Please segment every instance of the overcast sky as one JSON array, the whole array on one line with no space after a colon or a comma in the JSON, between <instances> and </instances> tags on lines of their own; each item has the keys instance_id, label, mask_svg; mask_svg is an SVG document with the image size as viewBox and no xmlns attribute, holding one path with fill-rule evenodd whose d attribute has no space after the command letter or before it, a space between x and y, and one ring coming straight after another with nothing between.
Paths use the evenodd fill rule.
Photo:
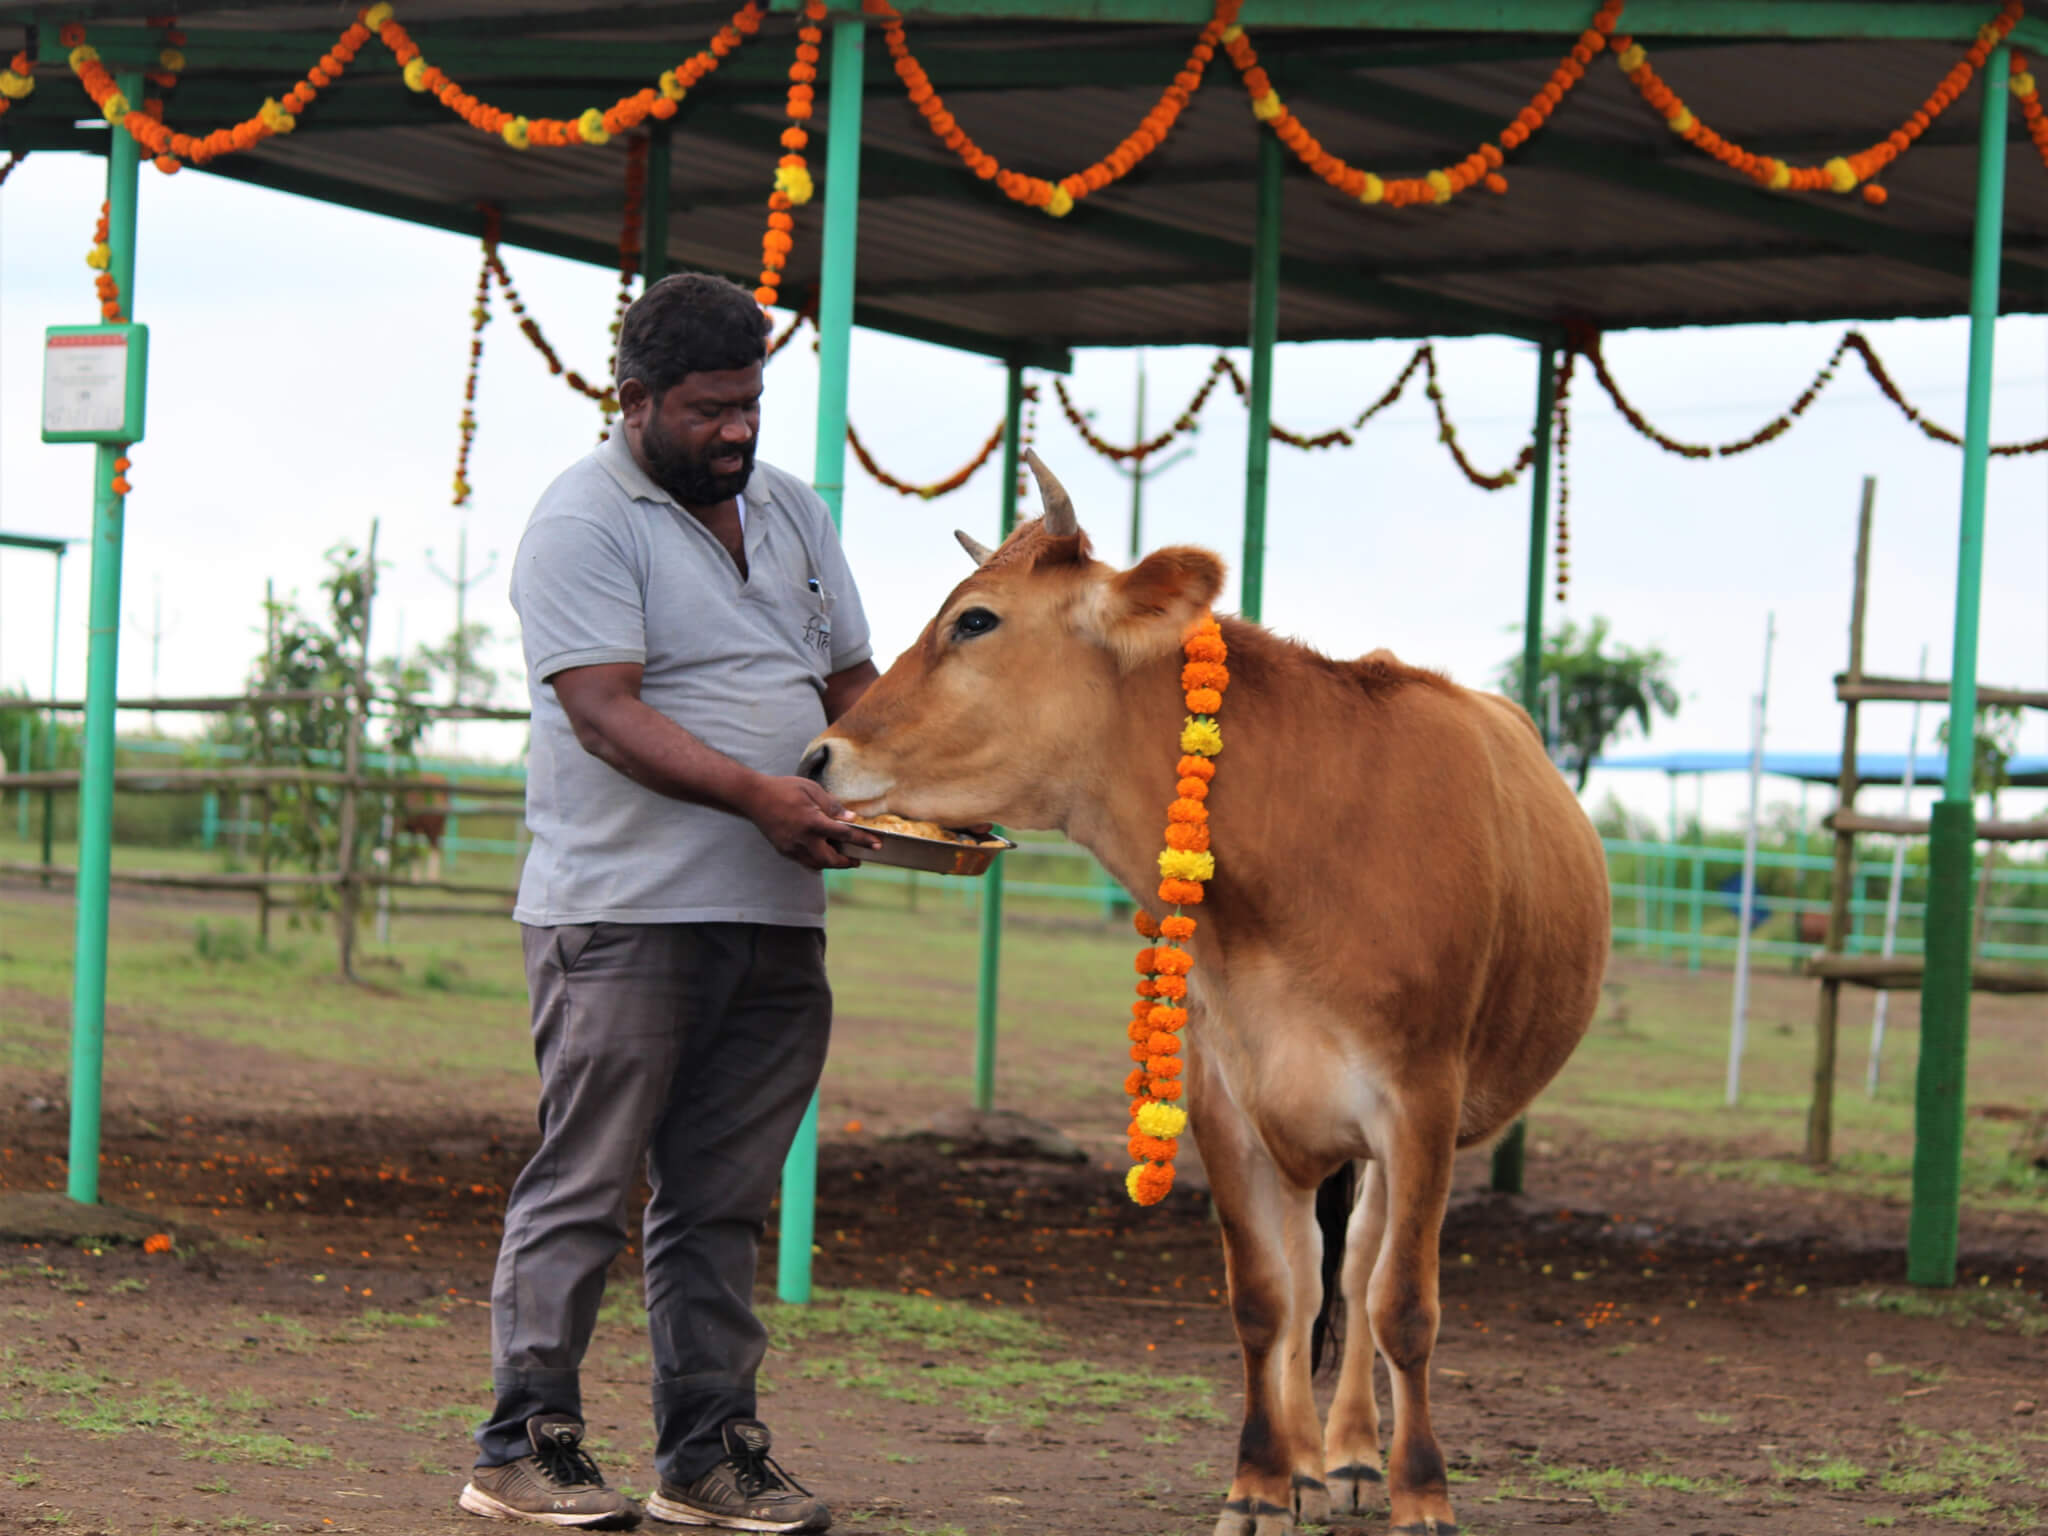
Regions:
<instances>
[{"instance_id":1,"label":"overcast sky","mask_svg":"<svg viewBox=\"0 0 2048 1536\"><path fill-rule=\"evenodd\" d=\"M466 517L473 567L497 561L470 607L501 636L493 660L517 667L516 627L503 579L524 520L547 481L595 443L597 412L549 374L502 308L487 333L469 509L449 505L478 250L472 241L188 172L170 179L143 169L135 316L152 328L148 437L135 453L125 572L121 691L149 690L152 628L160 628L159 685L164 694L235 690L260 643L264 580L313 601L326 548L381 521L377 651L446 637L455 599L428 560L451 572ZM1777 615L1769 736L1773 748L1833 750L1841 739L1830 677L1844 666L1854 531L1861 476L1879 479L1867 668L1945 675L1952 645L1961 455L1912 429L1852 364L1800 425L1773 445L1731 461L1676 459L1635 436L1582 369L1573 393L1571 617L1607 616L1622 642L1661 646L1676 659L1683 712L1657 727L1651 748L1745 749L1767 615ZM1418 386L1348 451L1273 450L1265 615L1275 628L1343 657L1381 646L1480 686L1519 644L1529 508L1526 486L1487 495L1450 465ZM83 260L105 184L99 160L38 153L0 190L0 529L80 538L90 531L91 449L38 441L42 329L93 319L92 275ZM1682 438L1727 441L1759 426L1804 389L1844 326L1617 333L1605 350L1623 386L1657 423ZM853 348L852 419L883 464L907 480L938 479L966 460L1001 416L1004 373L988 361L861 331ZM993 465L957 494L929 504L881 489L849 457L845 536L884 664L911 641L964 566L952 528L994 539L999 494ZM2048 456L1992 461L1979 676L1988 683L2048 687ZM1147 489L1146 542L1208 545L1240 564L1245 413L1227 388L1211 401L1194 455ZM1439 347L1449 409L1475 461L1498 468L1530 437L1535 349L1513 341L1463 339ZM1385 388L1413 348L1392 342L1282 347L1276 368L1275 419L1310 432L1347 420ZM532 311L571 367L602 373L613 274L511 249L506 257ZM1865 327L1903 390L1936 420L1962 428L1967 332L1962 322L1898 322ZM1128 483L1061 421L1047 380L1037 439L1106 558L1121 560L1128 541ZM0 550L0 684L43 694L50 672L49 560ZM2025 316L1999 326L1995 440L2048 433L2048 322ZM769 365L762 456L801 475L812 468L815 359L797 346ZM1129 440L1135 361L1130 353L1082 352L1071 385L1112 439ZM88 559L83 549L66 561L58 687L73 697L84 687ZM1214 353L1173 348L1150 353L1152 423L1168 420L1199 382ZM1908 707L1864 711L1868 748L1904 749ZM1609 774L1605 784L1662 821L1664 781ZM467 727L463 751L516 753L520 734ZM1744 790L1734 778L1709 787L1709 817L1733 820ZM2022 750L2048 753L2048 717L2034 716ZM500 698L523 704L524 680L512 673Z\"/></svg>"}]
</instances>

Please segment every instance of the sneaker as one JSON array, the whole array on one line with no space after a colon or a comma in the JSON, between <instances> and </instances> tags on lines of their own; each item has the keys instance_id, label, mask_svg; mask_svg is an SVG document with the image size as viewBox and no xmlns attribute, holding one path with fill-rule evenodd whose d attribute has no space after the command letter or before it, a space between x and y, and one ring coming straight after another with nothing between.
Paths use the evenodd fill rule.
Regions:
<instances>
[{"instance_id":1,"label":"sneaker","mask_svg":"<svg viewBox=\"0 0 2048 1536\"><path fill-rule=\"evenodd\" d=\"M535 1416L526 1423L533 1454L502 1465L476 1468L457 1501L463 1510L489 1518L526 1521L565 1527L627 1529L639 1523L640 1510L628 1496L607 1486L598 1466L582 1447L584 1424L566 1413Z\"/></svg>"},{"instance_id":2,"label":"sneaker","mask_svg":"<svg viewBox=\"0 0 2048 1536\"><path fill-rule=\"evenodd\" d=\"M831 1519L827 1505L796 1483L768 1454L772 1440L767 1426L754 1419L733 1419L722 1426L726 1457L685 1488L663 1478L657 1492L647 1501L647 1512L655 1519L669 1523L768 1533L810 1533L826 1531Z\"/></svg>"}]
</instances>

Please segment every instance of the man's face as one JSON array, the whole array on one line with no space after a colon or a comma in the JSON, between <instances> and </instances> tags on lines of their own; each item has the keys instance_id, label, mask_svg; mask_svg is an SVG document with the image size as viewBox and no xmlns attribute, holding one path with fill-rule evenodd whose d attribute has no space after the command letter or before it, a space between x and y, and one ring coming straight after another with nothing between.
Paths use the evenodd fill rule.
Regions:
<instances>
[{"instance_id":1,"label":"man's face","mask_svg":"<svg viewBox=\"0 0 2048 1536\"><path fill-rule=\"evenodd\" d=\"M640 381L630 381L620 390L625 422L646 473L687 507L712 507L742 492L754 466L763 384L763 364L756 362L745 369L687 374L657 400Z\"/></svg>"}]
</instances>

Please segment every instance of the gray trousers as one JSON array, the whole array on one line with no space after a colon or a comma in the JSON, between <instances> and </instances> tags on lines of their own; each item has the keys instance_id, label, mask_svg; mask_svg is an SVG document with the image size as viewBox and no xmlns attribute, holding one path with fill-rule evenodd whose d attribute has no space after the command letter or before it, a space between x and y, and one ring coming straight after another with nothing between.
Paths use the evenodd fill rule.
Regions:
<instances>
[{"instance_id":1,"label":"gray trousers","mask_svg":"<svg viewBox=\"0 0 2048 1536\"><path fill-rule=\"evenodd\" d=\"M542 1412L582 1416L579 1369L595 1324L608 1266L627 1241L626 1204L644 1154L651 1194L644 1218L645 1295L652 1351L657 1470L672 1482L686 1485L722 1458L721 1425L756 1413L755 1376L766 1349L766 1331L751 1309L758 1248L787 1152L825 1061L831 1013L822 930L746 923L604 924L522 929L539 1070L541 1145L511 1189L492 1293L493 1415L476 1433L480 1465L496 1465L530 1454L525 1421Z\"/></svg>"}]
</instances>

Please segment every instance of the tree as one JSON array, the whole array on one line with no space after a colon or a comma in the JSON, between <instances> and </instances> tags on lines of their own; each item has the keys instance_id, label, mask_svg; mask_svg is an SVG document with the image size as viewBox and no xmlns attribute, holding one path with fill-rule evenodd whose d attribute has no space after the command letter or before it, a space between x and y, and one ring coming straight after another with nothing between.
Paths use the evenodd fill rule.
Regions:
<instances>
[{"instance_id":1,"label":"tree","mask_svg":"<svg viewBox=\"0 0 2048 1536\"><path fill-rule=\"evenodd\" d=\"M1574 775L1576 788L1583 792L1592 764L1610 741L1625 734L1632 716L1647 738L1657 715L1675 718L1681 701L1670 675L1675 664L1660 648L1609 647L1610 621L1596 615L1584 630L1570 619L1546 635L1539 663L1539 682L1556 679L1558 739L1549 744L1561 767ZM1518 653L1501 666L1497 681L1510 698L1523 699L1523 657ZM1548 707L1539 710L1539 723L1547 727Z\"/></svg>"}]
</instances>

